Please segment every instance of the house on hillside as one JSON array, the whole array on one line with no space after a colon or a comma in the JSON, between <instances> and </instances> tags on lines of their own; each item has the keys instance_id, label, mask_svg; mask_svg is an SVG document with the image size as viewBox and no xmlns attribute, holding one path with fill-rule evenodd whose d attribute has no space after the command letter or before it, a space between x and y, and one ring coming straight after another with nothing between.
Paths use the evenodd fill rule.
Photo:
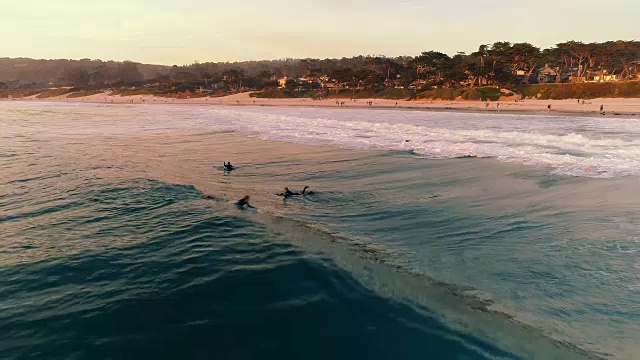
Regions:
<instances>
[{"instance_id":1,"label":"house on hillside","mask_svg":"<svg viewBox=\"0 0 640 360\"><path fill-rule=\"evenodd\" d=\"M427 81L422 79L419 79L412 82L411 82L407 88L410 90L418 90L424 87L427 83Z\"/></svg>"},{"instance_id":2,"label":"house on hillside","mask_svg":"<svg viewBox=\"0 0 640 360\"><path fill-rule=\"evenodd\" d=\"M587 76L589 80L586 81L590 82L613 82L620 81L622 80L621 75L617 74L610 74L607 69L602 71L592 71L588 72Z\"/></svg>"},{"instance_id":3,"label":"house on hillside","mask_svg":"<svg viewBox=\"0 0 640 360\"><path fill-rule=\"evenodd\" d=\"M211 89L214 90L218 90L225 89L226 85L224 81L219 81L219 82L211 84Z\"/></svg>"},{"instance_id":4,"label":"house on hillside","mask_svg":"<svg viewBox=\"0 0 640 360\"><path fill-rule=\"evenodd\" d=\"M320 87L323 89L334 89L337 87L337 83L333 80L328 77L329 76L324 75L318 78L318 79L320 83Z\"/></svg>"},{"instance_id":5,"label":"house on hillside","mask_svg":"<svg viewBox=\"0 0 640 360\"><path fill-rule=\"evenodd\" d=\"M389 86L394 88L397 89L405 89L405 86L403 85L401 80L392 80Z\"/></svg>"},{"instance_id":6,"label":"house on hillside","mask_svg":"<svg viewBox=\"0 0 640 360\"><path fill-rule=\"evenodd\" d=\"M605 74L603 75L597 75L593 77L593 82L613 82L620 81L621 79L620 75L616 74Z\"/></svg>"},{"instance_id":7,"label":"house on hillside","mask_svg":"<svg viewBox=\"0 0 640 360\"><path fill-rule=\"evenodd\" d=\"M580 67L575 67L575 66L570 68L567 72L568 72L568 82L573 83L585 82L587 78L585 74L584 74L580 77L577 75L582 71Z\"/></svg>"},{"instance_id":8,"label":"house on hillside","mask_svg":"<svg viewBox=\"0 0 640 360\"><path fill-rule=\"evenodd\" d=\"M539 84L555 83L557 80L557 72L547 66L545 66L545 67L538 70L536 75L536 79Z\"/></svg>"},{"instance_id":9,"label":"house on hillside","mask_svg":"<svg viewBox=\"0 0 640 360\"><path fill-rule=\"evenodd\" d=\"M516 81L517 82L522 83L526 83L527 81L527 79L528 71L523 69L513 70L513 76L515 77ZM531 75L529 78L530 82L531 80Z\"/></svg>"},{"instance_id":10,"label":"house on hillside","mask_svg":"<svg viewBox=\"0 0 640 360\"><path fill-rule=\"evenodd\" d=\"M335 81L326 81L321 84L321 87L324 89L330 90L335 89L339 86L338 85Z\"/></svg>"},{"instance_id":11,"label":"house on hillside","mask_svg":"<svg viewBox=\"0 0 640 360\"><path fill-rule=\"evenodd\" d=\"M289 78L286 76L283 77L278 79L279 88L285 88L286 83Z\"/></svg>"}]
</instances>

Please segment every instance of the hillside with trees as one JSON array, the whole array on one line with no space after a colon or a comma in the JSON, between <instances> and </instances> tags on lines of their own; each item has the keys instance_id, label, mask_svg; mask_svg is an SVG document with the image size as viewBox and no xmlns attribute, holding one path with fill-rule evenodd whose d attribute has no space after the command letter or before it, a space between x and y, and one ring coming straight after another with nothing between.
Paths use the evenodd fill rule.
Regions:
<instances>
[{"instance_id":1,"label":"hillside with trees","mask_svg":"<svg viewBox=\"0 0 640 360\"><path fill-rule=\"evenodd\" d=\"M640 41L611 41L600 43L587 43L568 41L547 49L541 49L529 43L496 42L482 45L473 54L459 53L452 56L438 51L425 51L416 56L389 57L372 55L338 59L289 59L227 63L206 62L180 66L171 66L83 59L79 60L44 60L0 58L0 91L28 93L32 91L63 87L71 88L70 92L87 92L107 89L125 94L131 92L163 95L216 96L245 91L262 91L254 96L269 97L343 97L385 96L389 98L456 98L491 100L501 95L487 88L505 89L529 97L556 98L570 96L586 98L597 96L640 96L637 80L640 69Z\"/></svg>"}]
</instances>

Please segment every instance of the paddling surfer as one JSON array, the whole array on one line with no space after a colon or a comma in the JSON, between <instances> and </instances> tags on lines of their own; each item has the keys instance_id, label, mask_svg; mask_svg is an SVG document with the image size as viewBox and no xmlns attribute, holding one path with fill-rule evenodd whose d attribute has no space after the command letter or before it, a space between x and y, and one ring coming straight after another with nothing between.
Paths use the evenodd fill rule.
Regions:
<instances>
[{"instance_id":1,"label":"paddling surfer","mask_svg":"<svg viewBox=\"0 0 640 360\"><path fill-rule=\"evenodd\" d=\"M255 209L256 208L249 203L250 199L250 197L248 194L241 199L236 202L236 204L240 209L247 208Z\"/></svg>"}]
</instances>

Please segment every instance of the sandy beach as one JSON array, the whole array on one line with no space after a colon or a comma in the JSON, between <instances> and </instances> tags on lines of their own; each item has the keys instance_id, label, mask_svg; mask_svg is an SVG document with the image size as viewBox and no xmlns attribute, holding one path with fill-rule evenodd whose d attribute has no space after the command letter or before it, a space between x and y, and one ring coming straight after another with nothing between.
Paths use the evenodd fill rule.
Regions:
<instances>
[{"instance_id":1,"label":"sandy beach","mask_svg":"<svg viewBox=\"0 0 640 360\"><path fill-rule=\"evenodd\" d=\"M364 99L335 99L315 100L308 98L274 99L252 98L248 92L221 97L200 97L185 99L180 99L147 95L123 96L111 96L107 92L99 94L77 98L69 98L65 95L51 98L39 99L35 96L12 100L2 99L4 101L64 102L76 102L116 104L193 104L253 106L287 106L310 107L329 107L387 109L391 108L417 110L446 110L484 112L507 112L530 113L571 114L587 114L598 115L600 111L600 105L604 105L604 112L608 115L635 116L640 114L640 98L613 98L593 99L584 101L575 99L563 100L537 100L484 102L480 101L410 100ZM551 104L551 111L547 108Z\"/></svg>"}]
</instances>

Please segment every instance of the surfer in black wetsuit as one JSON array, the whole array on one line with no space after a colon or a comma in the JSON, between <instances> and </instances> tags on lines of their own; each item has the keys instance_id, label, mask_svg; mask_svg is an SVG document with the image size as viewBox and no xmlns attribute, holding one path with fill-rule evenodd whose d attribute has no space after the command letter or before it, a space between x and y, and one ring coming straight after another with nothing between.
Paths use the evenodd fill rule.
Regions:
<instances>
[{"instance_id":1,"label":"surfer in black wetsuit","mask_svg":"<svg viewBox=\"0 0 640 360\"><path fill-rule=\"evenodd\" d=\"M308 191L306 190L310 187L309 186L305 186L302 191L301 193L293 192L287 187L284 188L284 192L275 194L278 196L282 196L286 198L293 196L306 195L310 195L315 193L312 191Z\"/></svg>"},{"instance_id":2,"label":"surfer in black wetsuit","mask_svg":"<svg viewBox=\"0 0 640 360\"><path fill-rule=\"evenodd\" d=\"M300 193L295 193L291 191L290 190L288 187L285 187L284 190L284 192L275 194L278 196L284 196L285 198L288 197L296 195L300 195Z\"/></svg>"},{"instance_id":3,"label":"surfer in black wetsuit","mask_svg":"<svg viewBox=\"0 0 640 360\"><path fill-rule=\"evenodd\" d=\"M240 208L250 208L254 209L256 208L249 203L250 199L250 197L248 194L241 199L237 201L236 205Z\"/></svg>"},{"instance_id":4,"label":"surfer in black wetsuit","mask_svg":"<svg viewBox=\"0 0 640 360\"><path fill-rule=\"evenodd\" d=\"M234 169L234 168L231 164L230 162L225 162L224 165L224 169L228 171L230 171Z\"/></svg>"}]
</instances>

